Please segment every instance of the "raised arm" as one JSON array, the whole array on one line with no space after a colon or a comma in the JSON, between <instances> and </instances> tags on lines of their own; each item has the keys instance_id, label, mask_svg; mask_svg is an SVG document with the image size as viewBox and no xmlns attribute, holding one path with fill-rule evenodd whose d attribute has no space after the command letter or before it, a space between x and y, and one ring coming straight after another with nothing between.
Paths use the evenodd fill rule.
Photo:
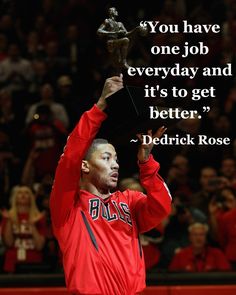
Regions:
<instances>
[{"instance_id":1,"label":"raised arm","mask_svg":"<svg viewBox=\"0 0 236 295\"><path fill-rule=\"evenodd\" d=\"M142 185L145 189L148 195L140 194L134 200L134 205L135 205L133 210L140 233L147 231L158 225L163 219L167 217L171 210L171 196L169 191L164 181L158 173L160 166L154 159L152 155L150 154L153 146L153 144L144 145L142 142L142 136L139 134L138 136L142 144L140 145L138 153L138 158L140 170L140 180ZM164 132L165 132L166 128L160 127L154 137L161 137ZM148 135L152 136L152 131L148 130Z\"/></svg>"},{"instance_id":2,"label":"raised arm","mask_svg":"<svg viewBox=\"0 0 236 295\"><path fill-rule=\"evenodd\" d=\"M68 138L67 143L64 149L64 152L61 157L57 167L53 186L50 199L50 206L53 225L57 227L62 226L66 221L74 204L74 201L78 191L79 187L81 164L84 157L92 141L98 132L102 122L106 119L106 115L103 111L107 107L106 98L122 88L123 86L123 82L122 77L115 76L106 80L102 93L102 94L97 103L93 108L83 114L80 120Z\"/></svg>"}]
</instances>

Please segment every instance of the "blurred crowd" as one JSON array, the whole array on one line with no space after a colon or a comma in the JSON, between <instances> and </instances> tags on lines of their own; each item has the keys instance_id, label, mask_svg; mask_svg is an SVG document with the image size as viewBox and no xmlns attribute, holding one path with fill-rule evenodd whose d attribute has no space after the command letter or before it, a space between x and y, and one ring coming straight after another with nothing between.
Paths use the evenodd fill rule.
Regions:
<instances>
[{"instance_id":1,"label":"blurred crowd","mask_svg":"<svg viewBox=\"0 0 236 295\"><path fill-rule=\"evenodd\" d=\"M0 4L0 217L0 272L61 271L60 251L52 233L49 208L49 197L57 163L68 135L84 111L91 107L98 97L105 79L109 73L109 66L105 46L96 36L97 29L107 15L108 1L63 0L2 0ZM221 34L159 34L137 38L128 55L128 64L135 66L161 65L168 66L178 62L183 66L215 66L224 68L228 63L232 63L233 76L227 77L207 77L197 76L194 80L184 77L170 77L166 80L150 79L149 84L158 84L164 88L170 88L174 85L180 88L208 88L213 85L216 89L217 97L207 102L211 107L211 111L201 119L189 119L181 121L169 130L169 134L205 134L215 137L228 137L232 140L230 146L157 146L154 151L155 157L161 164L161 174L167 182L173 197L173 208L171 216L155 229L139 237L143 246L147 269L154 267L171 271L221 271L236 270L236 87L235 71L236 67L236 2L232 0L191 1L187 0L165 0L161 1L135 1L131 12L124 3L110 2L118 8L120 18L129 31L142 20L158 20L163 23L176 23L181 25L183 18L194 24L221 24ZM210 53L206 56L190 56L184 60L177 56L151 55L150 48L154 45L183 45L186 40L192 45L200 41L209 47ZM135 164L136 152L129 146L122 146L121 151L121 167L127 167L121 173L120 190L128 189L143 190L137 179L137 168ZM204 98L197 102L185 99L194 109L206 105ZM132 83L144 85L147 78L133 79ZM177 104L183 104L180 98Z\"/></svg>"}]
</instances>

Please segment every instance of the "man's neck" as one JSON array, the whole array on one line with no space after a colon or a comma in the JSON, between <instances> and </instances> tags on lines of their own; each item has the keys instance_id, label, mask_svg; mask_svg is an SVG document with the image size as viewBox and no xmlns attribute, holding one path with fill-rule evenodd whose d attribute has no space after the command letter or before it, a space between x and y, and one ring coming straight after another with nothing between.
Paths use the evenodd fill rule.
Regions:
<instances>
[{"instance_id":1,"label":"man's neck","mask_svg":"<svg viewBox=\"0 0 236 295\"><path fill-rule=\"evenodd\" d=\"M106 189L107 190L101 189L100 189L96 187L92 184L91 183L87 183L83 182L85 183L81 183L81 189L87 191L92 194L97 196L103 199L105 199L109 197L111 193L110 194L110 190Z\"/></svg>"}]
</instances>

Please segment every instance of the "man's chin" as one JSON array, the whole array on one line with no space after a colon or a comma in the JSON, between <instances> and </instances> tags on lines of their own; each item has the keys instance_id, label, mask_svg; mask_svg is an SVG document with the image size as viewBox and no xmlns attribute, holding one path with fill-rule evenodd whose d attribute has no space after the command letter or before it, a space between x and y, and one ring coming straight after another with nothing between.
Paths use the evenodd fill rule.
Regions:
<instances>
[{"instance_id":1,"label":"man's chin","mask_svg":"<svg viewBox=\"0 0 236 295\"><path fill-rule=\"evenodd\" d=\"M109 183L109 186L110 190L113 190L117 188L117 185L118 181L111 181L113 182Z\"/></svg>"}]
</instances>

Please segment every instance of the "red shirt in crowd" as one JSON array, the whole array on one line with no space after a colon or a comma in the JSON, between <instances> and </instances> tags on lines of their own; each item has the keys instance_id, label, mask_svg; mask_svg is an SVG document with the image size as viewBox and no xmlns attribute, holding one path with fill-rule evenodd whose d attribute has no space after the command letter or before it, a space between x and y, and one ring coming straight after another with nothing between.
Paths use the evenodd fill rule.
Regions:
<instances>
[{"instance_id":1,"label":"red shirt in crowd","mask_svg":"<svg viewBox=\"0 0 236 295\"><path fill-rule=\"evenodd\" d=\"M145 287L145 269L142 249L138 237L140 233L147 231L156 226L165 217L171 212L171 198L164 182L158 174L159 165L151 155L147 162L139 164L141 183L147 192L147 196L140 192L128 190L122 192L116 191L105 200L84 190L80 190L79 186L81 163L87 150L99 129L102 122L107 116L96 105L89 111L84 113L75 129L69 137L65 148L58 165L50 201L51 214L54 231L59 243L63 256L63 262L67 288L74 294L100 294L105 295L118 294L135 294L142 291Z\"/></svg>"},{"instance_id":2,"label":"red shirt in crowd","mask_svg":"<svg viewBox=\"0 0 236 295\"><path fill-rule=\"evenodd\" d=\"M39 263L43 262L42 252L35 249L35 247L32 235L31 228L29 224L29 218L28 214L19 214L18 216L19 224L13 224L14 246L6 249L5 255L4 268L3 266L5 272L15 272L16 264ZM35 224L37 229L41 235L46 236L46 221L43 215ZM6 218L3 221L3 230L4 232L4 227L6 223Z\"/></svg>"},{"instance_id":3,"label":"red shirt in crowd","mask_svg":"<svg viewBox=\"0 0 236 295\"><path fill-rule=\"evenodd\" d=\"M179 252L175 254L169 267L169 271L178 271L197 272L220 271L230 270L230 265L225 256L219 249L207 246L202 253L198 255L194 255L192 246L190 246L180 250Z\"/></svg>"},{"instance_id":4,"label":"red shirt in crowd","mask_svg":"<svg viewBox=\"0 0 236 295\"><path fill-rule=\"evenodd\" d=\"M53 123L41 124L36 121L31 123L28 130L29 137L31 142L31 146L37 151L39 151L39 155L34 162L34 166L36 174L36 177L42 178L46 174L54 174L60 156L64 141L64 138L67 134L66 130L61 122L55 120Z\"/></svg>"},{"instance_id":5,"label":"red shirt in crowd","mask_svg":"<svg viewBox=\"0 0 236 295\"><path fill-rule=\"evenodd\" d=\"M159 261L161 253L158 245L161 240L162 240L164 233L164 227L162 223L161 223L153 229L152 232L156 232L156 234L162 235L156 238L152 238L152 241L150 241L148 233L147 236L145 234L142 241L142 236L141 238L141 242L143 250L145 263L146 270L147 270L155 266Z\"/></svg>"},{"instance_id":6,"label":"red shirt in crowd","mask_svg":"<svg viewBox=\"0 0 236 295\"><path fill-rule=\"evenodd\" d=\"M231 210L222 215L218 222L219 224L219 240L221 245L224 250L229 261L236 262L236 208L235 208Z\"/></svg>"}]
</instances>

